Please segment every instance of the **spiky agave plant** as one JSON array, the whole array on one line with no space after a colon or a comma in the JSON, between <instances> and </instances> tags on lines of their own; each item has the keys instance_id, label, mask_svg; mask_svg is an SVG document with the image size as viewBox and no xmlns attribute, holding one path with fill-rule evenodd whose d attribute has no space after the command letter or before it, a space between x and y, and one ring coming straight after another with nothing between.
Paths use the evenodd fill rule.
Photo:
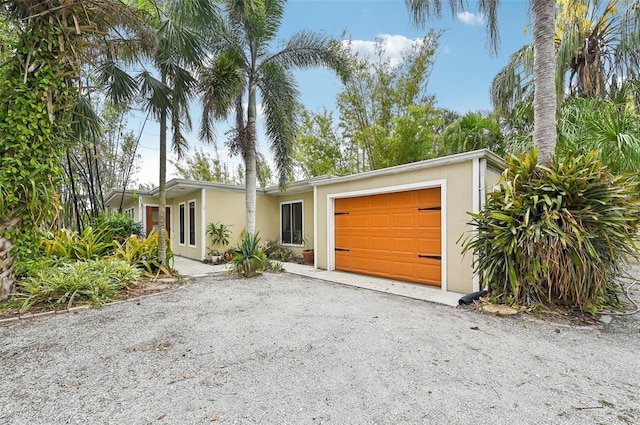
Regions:
<instances>
[{"instance_id":1,"label":"spiky agave plant","mask_svg":"<svg viewBox=\"0 0 640 425\"><path fill-rule=\"evenodd\" d=\"M235 252L235 255L231 261L231 266L230 271L247 277L255 276L259 271L264 269L266 261L266 256L260 247L260 238L258 234L260 232L253 233L245 232L241 241Z\"/></svg>"}]
</instances>

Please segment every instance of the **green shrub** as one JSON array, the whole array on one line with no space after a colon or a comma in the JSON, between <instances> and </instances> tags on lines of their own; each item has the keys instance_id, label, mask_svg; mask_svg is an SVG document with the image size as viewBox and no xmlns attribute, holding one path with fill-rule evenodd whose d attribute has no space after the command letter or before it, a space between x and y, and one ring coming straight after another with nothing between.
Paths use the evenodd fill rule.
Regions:
<instances>
[{"instance_id":1,"label":"green shrub","mask_svg":"<svg viewBox=\"0 0 640 425\"><path fill-rule=\"evenodd\" d=\"M260 248L260 240L258 233L252 234L248 233L244 233L243 237L239 245L235 251L233 259L229 262L231 263L230 272L240 274L246 277L254 276L265 267L266 257L264 253Z\"/></svg>"},{"instance_id":2,"label":"green shrub","mask_svg":"<svg viewBox=\"0 0 640 425\"><path fill-rule=\"evenodd\" d=\"M41 239L40 246L43 253L49 256L79 260L83 260L96 259L113 253L115 247L112 239L109 230L105 228L94 228L89 226L85 228L81 234L71 230L65 229L60 229L47 235Z\"/></svg>"},{"instance_id":3,"label":"green shrub","mask_svg":"<svg viewBox=\"0 0 640 425\"><path fill-rule=\"evenodd\" d=\"M216 247L220 247L223 248L229 245L230 241L231 234L230 230L228 226L222 223L216 222L208 223L207 234L211 236L211 242L212 246L209 251L209 255L217 255L219 252Z\"/></svg>"},{"instance_id":4,"label":"green shrub","mask_svg":"<svg viewBox=\"0 0 640 425\"><path fill-rule=\"evenodd\" d=\"M134 235L138 237L145 237L145 232L142 223L135 221L129 214L120 213L114 214L101 214L98 218L93 221L92 225L97 228L104 229L109 239L112 240L122 241L127 238Z\"/></svg>"},{"instance_id":5,"label":"green shrub","mask_svg":"<svg viewBox=\"0 0 640 425\"><path fill-rule=\"evenodd\" d=\"M97 260L82 261L51 267L42 267L35 271L34 275L26 278L19 282L14 300L19 303L21 312L28 311L33 305L48 309L70 308L75 304L88 302L95 305L114 300L122 290L135 284L142 274L139 270L123 261L115 259L101 259Z\"/></svg>"},{"instance_id":6,"label":"green shrub","mask_svg":"<svg viewBox=\"0 0 640 425\"><path fill-rule=\"evenodd\" d=\"M284 262L295 260L296 256L292 250L279 244L277 241L267 241L263 248L262 248L265 254L268 259L273 260Z\"/></svg>"},{"instance_id":7,"label":"green shrub","mask_svg":"<svg viewBox=\"0 0 640 425\"><path fill-rule=\"evenodd\" d=\"M152 231L145 239L135 236L130 236L122 242L114 241L116 248L115 253L111 256L124 261L132 265L143 269L150 274L157 272L161 265L158 260L159 234L157 231ZM167 262L169 262L173 256L169 242L167 242Z\"/></svg>"},{"instance_id":8,"label":"green shrub","mask_svg":"<svg viewBox=\"0 0 640 425\"><path fill-rule=\"evenodd\" d=\"M597 152L553 162L548 168L538 164L536 151L522 158L512 157L500 182L500 190L489 194L485 209L478 214L473 214L471 223L477 231L476 236L465 241L464 252L471 251L475 254L474 266L495 301L518 305L555 304L592 311L609 302L624 261L638 255L634 244L640 216L640 205L632 176L612 176L597 158Z\"/></svg>"}]
</instances>

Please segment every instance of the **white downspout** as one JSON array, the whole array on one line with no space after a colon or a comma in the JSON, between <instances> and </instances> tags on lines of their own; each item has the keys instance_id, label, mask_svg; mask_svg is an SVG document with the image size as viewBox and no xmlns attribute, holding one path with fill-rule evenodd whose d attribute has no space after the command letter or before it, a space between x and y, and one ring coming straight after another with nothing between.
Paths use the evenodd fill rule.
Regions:
<instances>
[{"instance_id":1,"label":"white downspout","mask_svg":"<svg viewBox=\"0 0 640 425\"><path fill-rule=\"evenodd\" d=\"M206 260L206 243L207 245L206 236L206 196L205 189L201 187L201 247L201 260Z\"/></svg>"}]
</instances>

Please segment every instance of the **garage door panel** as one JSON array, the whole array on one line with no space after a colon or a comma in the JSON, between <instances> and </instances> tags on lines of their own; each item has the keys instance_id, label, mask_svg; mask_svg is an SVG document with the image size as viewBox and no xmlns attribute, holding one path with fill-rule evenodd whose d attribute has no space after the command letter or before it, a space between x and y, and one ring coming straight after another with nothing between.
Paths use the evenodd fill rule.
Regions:
<instances>
[{"instance_id":1,"label":"garage door panel","mask_svg":"<svg viewBox=\"0 0 640 425\"><path fill-rule=\"evenodd\" d=\"M429 255L436 257L441 255L441 233L440 188L427 189L350 198L336 199L334 204L336 212L347 213L335 217L335 246L344 250L336 251L335 256L336 269L438 286L441 284L441 260L419 258L418 254Z\"/></svg>"}]
</instances>

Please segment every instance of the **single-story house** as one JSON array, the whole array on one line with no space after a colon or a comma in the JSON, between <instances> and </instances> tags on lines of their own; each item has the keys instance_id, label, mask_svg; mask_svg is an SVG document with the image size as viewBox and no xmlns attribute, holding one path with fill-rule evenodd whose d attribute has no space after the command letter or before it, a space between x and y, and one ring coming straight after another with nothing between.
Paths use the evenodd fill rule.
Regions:
<instances>
[{"instance_id":1,"label":"single-story house","mask_svg":"<svg viewBox=\"0 0 640 425\"><path fill-rule=\"evenodd\" d=\"M471 230L469 212L478 212L483 208L487 191L492 191L505 167L503 159L486 150L470 152L341 177L323 176L292 183L283 191L276 186L257 190L256 227L263 241L274 240L294 250L315 249L314 268L365 274L438 287L445 291L468 293L479 290L479 278L473 274L471 254L462 256L460 237ZM197 260L205 259L211 245L206 230L209 223L218 222L230 226L233 243L237 242L245 224L245 195L243 186L177 179L172 179L166 184L167 214L167 229L174 254ZM148 233L158 222L158 187L148 191L111 191L106 198L107 208L122 210L141 222Z\"/></svg>"}]
</instances>

